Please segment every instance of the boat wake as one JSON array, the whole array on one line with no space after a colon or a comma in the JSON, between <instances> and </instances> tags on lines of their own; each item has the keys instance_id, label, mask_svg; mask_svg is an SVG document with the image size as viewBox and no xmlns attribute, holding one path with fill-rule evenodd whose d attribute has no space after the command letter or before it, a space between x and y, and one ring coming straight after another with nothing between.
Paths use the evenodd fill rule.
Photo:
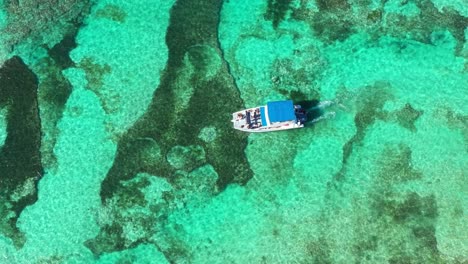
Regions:
<instances>
[{"instance_id":1,"label":"boat wake","mask_svg":"<svg viewBox=\"0 0 468 264\"><path fill-rule=\"evenodd\" d=\"M328 112L308 122L309 123L311 124L316 123L322 120L326 120L334 118L336 116L336 112L332 111L333 112Z\"/></svg>"},{"instance_id":2,"label":"boat wake","mask_svg":"<svg viewBox=\"0 0 468 264\"><path fill-rule=\"evenodd\" d=\"M337 112L333 111L329 111L337 108L334 107L342 108L346 108L341 104L331 100L325 100L317 103L314 106L310 107L306 110L307 112L308 120L307 124L309 125L314 124L320 121L331 119L335 117Z\"/></svg>"},{"instance_id":3,"label":"boat wake","mask_svg":"<svg viewBox=\"0 0 468 264\"><path fill-rule=\"evenodd\" d=\"M313 110L324 109L335 104L336 103L330 100L325 100L327 101L322 101L320 102L315 106L309 109L309 110Z\"/></svg>"}]
</instances>

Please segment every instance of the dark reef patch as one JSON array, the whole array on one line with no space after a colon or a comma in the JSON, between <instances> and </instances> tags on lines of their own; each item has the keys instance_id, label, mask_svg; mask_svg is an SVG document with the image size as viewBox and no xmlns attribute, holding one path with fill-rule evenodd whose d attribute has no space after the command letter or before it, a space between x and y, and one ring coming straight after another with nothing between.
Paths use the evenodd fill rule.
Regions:
<instances>
[{"instance_id":1,"label":"dark reef patch","mask_svg":"<svg viewBox=\"0 0 468 264\"><path fill-rule=\"evenodd\" d=\"M38 70L37 74L43 76L43 77L39 85L38 96L41 111L40 112L41 118L43 122L43 131L44 135L43 139L43 143L41 147L42 160L45 167L53 167L56 163L56 158L53 151L58 133L57 125L58 121L62 118L66 103L72 91L72 87L69 81L63 76L62 72L63 68L56 64L54 60L49 57L45 58L39 63L40 67L36 67Z\"/></svg>"},{"instance_id":2,"label":"dark reef patch","mask_svg":"<svg viewBox=\"0 0 468 264\"><path fill-rule=\"evenodd\" d=\"M387 182L401 182L413 180L417 180L422 178L422 173L414 169L412 165L412 152L408 145L400 144L396 146L387 146L384 150L382 157L377 164L385 171L379 174L380 179Z\"/></svg>"},{"instance_id":3,"label":"dark reef patch","mask_svg":"<svg viewBox=\"0 0 468 264\"><path fill-rule=\"evenodd\" d=\"M367 128L373 124L377 120L387 118L387 113L383 109L385 102L393 98L392 94L390 92L391 88L390 84L383 82L377 82L372 86L368 86L361 89L356 102L357 112L354 119L354 122L356 126L356 133L343 147L343 158L341 170L335 175L334 179L339 181L344 179L345 170L347 161L353 151L353 147L361 142L365 137Z\"/></svg>"},{"instance_id":4,"label":"dark reef patch","mask_svg":"<svg viewBox=\"0 0 468 264\"><path fill-rule=\"evenodd\" d=\"M441 263L440 254L437 248L437 240L435 234L435 228L438 215L438 209L436 197L433 195L422 196L415 192L402 192L394 189L398 185L404 184L410 180L418 180L422 178L422 174L413 169L411 165L411 150L407 146L400 144L398 149L390 148L386 148L383 152L380 159L380 168L374 180L374 189L368 194L372 198L370 205L373 213L376 219L380 219L378 225L379 230L377 234L387 234L399 230L398 235L386 241L381 239L378 241L384 245L391 254L388 262L395 263L403 263L400 261L409 261L409 263ZM410 246L403 248L399 246L400 242Z\"/></svg>"},{"instance_id":5,"label":"dark reef patch","mask_svg":"<svg viewBox=\"0 0 468 264\"><path fill-rule=\"evenodd\" d=\"M145 171L141 171L139 164L134 158L129 158L128 150L134 147L132 143L141 138L151 138L159 144L163 158L173 146L201 145L206 150L207 162L213 165L219 176L218 186L221 191L230 182L244 183L252 176L243 153L246 143L246 135L234 131L229 127L230 113L242 107L238 91L235 87L230 76L224 66L214 78L207 79L203 76L197 75L197 67L188 82L190 86L194 87L194 91L185 109L181 109L174 93L176 89L178 77L184 66L184 55L193 45L210 44L217 48L217 39L216 39L220 1L211 1L196 4L188 1L178 1L174 6L171 12L171 18L166 39L169 49L169 59L168 64L150 107L147 112L128 132L119 143L118 154L113 166L102 185L102 200L112 196L112 191L107 188L111 182L119 182L115 179L128 179L134 176L137 172L146 172L171 179L175 171L165 159L155 163ZM198 138L198 132L204 127L210 125L218 128L218 135L215 141L208 144Z\"/></svg>"},{"instance_id":6,"label":"dark reef patch","mask_svg":"<svg viewBox=\"0 0 468 264\"><path fill-rule=\"evenodd\" d=\"M112 71L112 68L106 63L102 64L96 63L93 59L89 57L85 57L79 62L78 67L84 70L86 76L87 82L86 88L90 90L96 94L100 101L101 105L106 113L108 114L115 111L106 99L106 96L104 96L102 87L104 83L103 80L104 76Z\"/></svg>"},{"instance_id":7,"label":"dark reef patch","mask_svg":"<svg viewBox=\"0 0 468 264\"><path fill-rule=\"evenodd\" d=\"M321 12L333 12L339 10L345 10L350 9L350 4L346 1L348 0L317 0L316 3L318 7Z\"/></svg>"},{"instance_id":8,"label":"dark reef patch","mask_svg":"<svg viewBox=\"0 0 468 264\"><path fill-rule=\"evenodd\" d=\"M272 21L272 25L274 29L278 29L277 28L280 23L285 17L288 10L290 10L290 7L292 0L268 0L268 3L266 12L264 16L266 20L268 20Z\"/></svg>"},{"instance_id":9,"label":"dark reef patch","mask_svg":"<svg viewBox=\"0 0 468 264\"><path fill-rule=\"evenodd\" d=\"M379 215L390 216L393 221L397 223L404 223L410 220L419 218L423 217L427 217L433 219L438 216L436 202L434 196L422 197L415 193L411 193L406 196L403 201L395 199L396 194L391 193L387 191L388 196L376 199L375 207Z\"/></svg>"},{"instance_id":10,"label":"dark reef patch","mask_svg":"<svg viewBox=\"0 0 468 264\"><path fill-rule=\"evenodd\" d=\"M324 42L330 44L336 41L342 41L346 39L355 32L365 32L369 34L372 39L376 40L385 35L390 36L404 40L409 39L415 40L427 44L437 44L433 41L441 41L435 33L447 30L454 36L457 42L456 49L456 54L461 55L465 41L466 41L464 31L468 24L468 18L463 16L451 8L446 7L439 11L430 0L402 1L401 6L408 5L411 1L420 10L419 14L408 16L397 13L385 13L385 6L388 1L381 1L378 5L371 7L371 1L365 0L353 1L353 7L345 0L317 0L318 12L313 12L306 8L306 2L302 1L301 6L293 11L292 16L294 19L303 21L309 24L316 36Z\"/></svg>"},{"instance_id":11,"label":"dark reef patch","mask_svg":"<svg viewBox=\"0 0 468 264\"><path fill-rule=\"evenodd\" d=\"M387 190L377 189L380 194L374 192L372 205L378 219L381 219L379 224L380 234L385 234L392 230L399 230L398 235L384 242L384 246L388 248L387 250L392 253L388 261L398 263L403 259L410 261L409 263L441 263L440 254L437 247L437 241L435 228L438 215L437 203L434 195L425 196L425 197L413 192L406 194L400 194L388 188L387 185ZM409 246L405 248L400 247L398 243L405 243Z\"/></svg>"},{"instance_id":12,"label":"dark reef patch","mask_svg":"<svg viewBox=\"0 0 468 264\"><path fill-rule=\"evenodd\" d=\"M121 245L127 248L136 246L143 241L157 243L151 240L165 222L166 211L173 203L182 203L176 192L187 187L182 177L188 177L197 170L197 166L212 165L218 178L203 188L216 190L212 193L219 193L230 183L244 184L253 176L244 152L247 142L247 135L231 129L230 121L232 112L244 108L239 93L224 61L217 37L221 0L198 1L180 0L172 6L170 21L166 37L169 54L168 62L159 86L147 111L122 137L118 144L117 154L113 164L101 186L101 198L104 205L116 207L114 220L111 224L107 223L103 226L123 226L130 221L134 221L136 226L145 230L137 240L107 243L111 234L104 229L97 238L86 242L95 254L122 249ZM135 216L135 218L120 217L127 209L137 206L143 206L137 201L129 198L141 187L132 188L124 183L133 180L138 173L146 173L164 178L171 184L175 191L162 194L168 204L161 206L153 206L154 216ZM158 247L171 262L186 254L176 249L185 247L174 242L175 237L167 237L165 246ZM199 136L201 130L210 126L217 133L211 141L203 141ZM122 199L129 203L109 204ZM193 158L198 154L204 154L204 159ZM119 240L123 240L125 235L120 235ZM104 72L98 69L97 73Z\"/></svg>"},{"instance_id":13,"label":"dark reef patch","mask_svg":"<svg viewBox=\"0 0 468 264\"><path fill-rule=\"evenodd\" d=\"M324 238L316 247L323 245L329 245L329 252L334 252L335 241L344 238L351 247L349 263L440 263L444 263L438 248L436 230L439 213L437 198L434 194L421 194L406 188L410 182L414 184L421 180L423 175L412 167L411 154L409 147L403 144L396 145L387 145L380 154L370 158L376 161L377 167L371 171L370 184L363 189L358 189L354 184L343 185L338 196L332 193L327 198L329 200L323 212L323 225L319 234ZM353 212L350 222L340 225L338 218L349 218L349 211ZM326 230L340 227L344 228L343 232L332 232L331 237ZM350 202L351 208L343 209L342 202ZM318 249L316 255L321 255ZM330 192L337 192L334 188ZM336 250L342 250L341 246ZM326 263L324 261L314 263Z\"/></svg>"},{"instance_id":14,"label":"dark reef patch","mask_svg":"<svg viewBox=\"0 0 468 264\"><path fill-rule=\"evenodd\" d=\"M414 39L421 42L430 44L432 43L431 36L433 32L437 32L442 29L446 29L454 36L457 41L456 52L458 54L462 51L465 40L466 41L464 32L466 27L468 27L468 17L463 16L451 8L443 8L440 12L435 6L431 0L421 0L419 1L414 1L415 3L422 12L415 18L411 19L404 17L398 17L396 21L395 20L397 26L396 30L391 32L392 33L400 32L400 35L404 31Z\"/></svg>"},{"instance_id":15,"label":"dark reef patch","mask_svg":"<svg viewBox=\"0 0 468 264\"><path fill-rule=\"evenodd\" d=\"M16 45L27 42L27 40L32 40L31 43L35 45L40 45L45 44L50 45L56 43L50 43L56 39L49 36L64 36L77 28L89 13L94 2L90 0L45 1L37 1L30 0L26 1L4 1L4 8L8 16L8 22L6 26L0 30L0 34L5 34L4 40L6 44L5 46L13 48Z\"/></svg>"},{"instance_id":16,"label":"dark reef patch","mask_svg":"<svg viewBox=\"0 0 468 264\"><path fill-rule=\"evenodd\" d=\"M331 250L326 239L321 237L317 240L309 242L306 249L307 253L310 257L312 261L312 263L329 264L333 263L333 259L331 257Z\"/></svg>"},{"instance_id":17,"label":"dark reef patch","mask_svg":"<svg viewBox=\"0 0 468 264\"><path fill-rule=\"evenodd\" d=\"M337 41L342 41L357 31L353 28L356 23L353 19L351 5L345 0L333 0L329 1L325 0L317 0L317 6L320 11L310 14L309 12L304 10L304 4L300 10L296 10L294 17L297 19L306 21L311 27L318 38L327 43L331 43Z\"/></svg>"},{"instance_id":18,"label":"dark reef patch","mask_svg":"<svg viewBox=\"0 0 468 264\"><path fill-rule=\"evenodd\" d=\"M86 75L87 82L87 87L94 92L97 93L99 92L99 88L103 85L103 79L104 75L110 73L111 71L111 67L107 64L101 65L97 63L91 58L86 57L81 61L80 62L78 66L85 71Z\"/></svg>"},{"instance_id":19,"label":"dark reef patch","mask_svg":"<svg viewBox=\"0 0 468 264\"><path fill-rule=\"evenodd\" d=\"M119 6L111 4L106 4L103 8L96 11L96 17L109 19L113 21L121 23L125 22L127 15L124 10L122 10Z\"/></svg>"},{"instance_id":20,"label":"dark reef patch","mask_svg":"<svg viewBox=\"0 0 468 264\"><path fill-rule=\"evenodd\" d=\"M374 251L375 252L378 248L379 240L378 236L374 235L370 235L368 236L362 237L362 240L356 241L356 242L353 246L353 252L358 260L368 260Z\"/></svg>"},{"instance_id":21,"label":"dark reef patch","mask_svg":"<svg viewBox=\"0 0 468 264\"><path fill-rule=\"evenodd\" d=\"M396 115L397 121L400 125L401 126L413 132L417 131L416 130L416 127L414 123L416 122L419 117L423 114L423 110L417 110L412 107L411 104L407 103L402 109L396 112Z\"/></svg>"},{"instance_id":22,"label":"dark reef patch","mask_svg":"<svg viewBox=\"0 0 468 264\"><path fill-rule=\"evenodd\" d=\"M41 119L43 123L43 133L41 151L42 157L42 161L45 167L53 167L56 163L56 158L53 151L58 133L57 125L58 121L62 118L66 103L72 91L72 84L67 80L63 74L63 70L75 66L75 64L70 57L70 53L77 45L75 39L81 22L78 25L57 44L47 51L49 56L38 61L35 67L37 75L43 76L39 84L38 96L41 112L40 110Z\"/></svg>"},{"instance_id":23,"label":"dark reef patch","mask_svg":"<svg viewBox=\"0 0 468 264\"><path fill-rule=\"evenodd\" d=\"M456 129L460 130L464 138L466 152L468 152L468 115L464 115L457 113L452 109L446 107L442 109L441 109L435 113L436 117L441 118L446 122L448 127L452 129Z\"/></svg>"},{"instance_id":24,"label":"dark reef patch","mask_svg":"<svg viewBox=\"0 0 468 264\"><path fill-rule=\"evenodd\" d=\"M8 212L3 211L6 215L0 216L4 221L8 221L9 226L1 225L9 230L0 230L3 234L10 237L18 246L22 243L19 232L16 226L16 222L23 209L27 206L33 204L37 199L37 182L43 174L40 149L41 143L41 122L39 115L37 96L38 81L36 76L23 62L19 57L13 57L4 64L0 71L0 107L7 107L8 111L7 118L7 136L4 144L0 150L0 181L1 187L0 198L12 206L8 209L15 213L13 217L8 217ZM20 191L29 184L30 192L26 193ZM18 193L22 194L18 198Z\"/></svg>"},{"instance_id":25,"label":"dark reef patch","mask_svg":"<svg viewBox=\"0 0 468 264\"><path fill-rule=\"evenodd\" d=\"M49 56L53 59L59 68L64 69L74 66L75 63L70 58L69 54L73 49L77 47L77 45L75 39L75 38L78 31L77 29L73 34L66 35L62 40L48 51Z\"/></svg>"}]
</instances>

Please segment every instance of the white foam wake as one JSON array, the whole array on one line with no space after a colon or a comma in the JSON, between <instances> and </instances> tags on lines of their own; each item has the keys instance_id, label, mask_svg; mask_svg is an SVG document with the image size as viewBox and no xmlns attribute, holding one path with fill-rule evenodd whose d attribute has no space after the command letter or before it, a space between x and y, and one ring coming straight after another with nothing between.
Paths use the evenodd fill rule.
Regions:
<instances>
[{"instance_id":1,"label":"white foam wake","mask_svg":"<svg viewBox=\"0 0 468 264\"><path fill-rule=\"evenodd\" d=\"M335 117L336 116L336 112L328 112L316 118L309 122L311 123L315 123L320 121L323 120L331 119Z\"/></svg>"}]
</instances>

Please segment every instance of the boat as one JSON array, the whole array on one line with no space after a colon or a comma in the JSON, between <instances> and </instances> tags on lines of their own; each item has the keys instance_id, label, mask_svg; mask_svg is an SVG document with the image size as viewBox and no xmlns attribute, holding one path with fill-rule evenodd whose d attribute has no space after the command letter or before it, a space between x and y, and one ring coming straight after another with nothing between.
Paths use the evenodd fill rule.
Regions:
<instances>
[{"instance_id":1,"label":"boat","mask_svg":"<svg viewBox=\"0 0 468 264\"><path fill-rule=\"evenodd\" d=\"M305 110L299 105L294 105L292 100L285 100L281 101L275 101L269 102L265 105L246 109L232 113L232 122L235 129L246 132L264 132L279 131L300 128L304 127L304 124L307 120L307 115Z\"/></svg>"}]
</instances>

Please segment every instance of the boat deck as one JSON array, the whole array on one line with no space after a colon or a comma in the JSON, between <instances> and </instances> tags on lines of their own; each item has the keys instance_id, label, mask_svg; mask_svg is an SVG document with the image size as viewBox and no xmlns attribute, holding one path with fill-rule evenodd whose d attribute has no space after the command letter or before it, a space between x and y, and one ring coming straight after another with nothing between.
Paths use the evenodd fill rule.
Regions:
<instances>
[{"instance_id":1,"label":"boat deck","mask_svg":"<svg viewBox=\"0 0 468 264\"><path fill-rule=\"evenodd\" d=\"M270 102L263 106L259 106L239 111L232 114L232 122L235 129L247 132L263 132L284 130L304 127L304 125L298 117L300 116L299 111L302 107L298 106L294 106L291 100L281 101Z\"/></svg>"},{"instance_id":2,"label":"boat deck","mask_svg":"<svg viewBox=\"0 0 468 264\"><path fill-rule=\"evenodd\" d=\"M266 124L262 123L262 118L260 112L260 108L258 107L254 107L256 108L252 108L240 111L233 113L232 120L235 128L245 130L243 129L248 130L261 127Z\"/></svg>"}]
</instances>

